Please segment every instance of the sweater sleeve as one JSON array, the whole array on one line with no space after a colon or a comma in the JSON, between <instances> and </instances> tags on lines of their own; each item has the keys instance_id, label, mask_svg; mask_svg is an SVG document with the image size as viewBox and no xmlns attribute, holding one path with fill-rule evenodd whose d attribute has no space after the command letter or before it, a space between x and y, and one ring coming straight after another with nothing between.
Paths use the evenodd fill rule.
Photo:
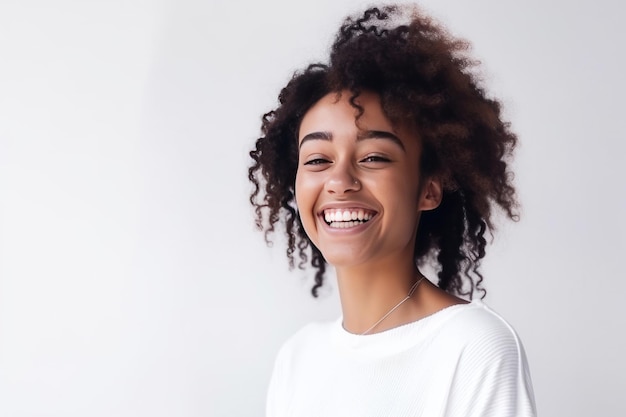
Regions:
<instances>
[{"instance_id":1,"label":"sweater sleeve","mask_svg":"<svg viewBox=\"0 0 626 417\"><path fill-rule=\"evenodd\" d=\"M276 369L276 362L274 366L267 393L266 402L266 417L274 417L278 415L276 408L277 407L276 402L276 392L277 388L276 387L277 383L276 378L277 380Z\"/></svg>"},{"instance_id":2,"label":"sweater sleeve","mask_svg":"<svg viewBox=\"0 0 626 417\"><path fill-rule=\"evenodd\" d=\"M473 335L458 358L450 388L444 416L491 417L536 417L536 412L531 381L524 349L518 336L510 326L502 320L499 326L494 326Z\"/></svg>"},{"instance_id":3,"label":"sweater sleeve","mask_svg":"<svg viewBox=\"0 0 626 417\"><path fill-rule=\"evenodd\" d=\"M286 348L284 345L279 351L276 357L268 389L266 401L266 417L276 417L282 415L280 409L281 386L284 385L284 371L287 365L285 365Z\"/></svg>"}]
</instances>

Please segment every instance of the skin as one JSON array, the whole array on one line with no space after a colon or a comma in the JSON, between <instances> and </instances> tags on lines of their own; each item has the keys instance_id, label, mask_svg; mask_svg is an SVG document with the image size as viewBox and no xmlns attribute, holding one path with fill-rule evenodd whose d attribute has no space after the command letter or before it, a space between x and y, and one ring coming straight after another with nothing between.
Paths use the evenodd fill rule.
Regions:
<instances>
[{"instance_id":1,"label":"skin","mask_svg":"<svg viewBox=\"0 0 626 417\"><path fill-rule=\"evenodd\" d=\"M331 265L336 269L345 329L356 334L364 332L407 295L411 287L422 275L414 264L413 256L419 219L422 211L435 209L439 205L442 195L441 182L435 177L421 178L420 170L421 143L415 130L405 126L394 126L383 113L378 95L368 92L362 93L356 101L365 111L357 121L357 110L349 104L350 91L328 94L317 102L304 116L299 129L299 158L296 179L296 201L305 232ZM442 309L465 301L445 293L424 279L411 298L369 333L376 333L417 320ZM372 215L368 221L341 228L332 227L325 220L325 213L346 211Z\"/></svg>"}]
</instances>

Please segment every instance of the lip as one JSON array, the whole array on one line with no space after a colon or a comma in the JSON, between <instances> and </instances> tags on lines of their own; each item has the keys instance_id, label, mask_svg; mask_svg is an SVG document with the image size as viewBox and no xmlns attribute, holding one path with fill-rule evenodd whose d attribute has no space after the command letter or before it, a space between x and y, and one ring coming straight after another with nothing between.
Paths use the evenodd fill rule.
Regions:
<instances>
[{"instance_id":1,"label":"lip","mask_svg":"<svg viewBox=\"0 0 626 417\"><path fill-rule=\"evenodd\" d=\"M380 211L368 205L358 202L337 202L333 203L327 203L322 205L317 211L317 215L323 218L325 210L336 209L343 209L341 210L352 209L357 210L361 209L373 212L375 213L372 218L379 214Z\"/></svg>"}]
</instances>

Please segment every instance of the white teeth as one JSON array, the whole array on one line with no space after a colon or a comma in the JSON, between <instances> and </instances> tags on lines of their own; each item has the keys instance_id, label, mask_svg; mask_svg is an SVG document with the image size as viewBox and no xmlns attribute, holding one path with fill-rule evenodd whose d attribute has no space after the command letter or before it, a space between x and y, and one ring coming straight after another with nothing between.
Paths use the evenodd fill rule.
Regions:
<instances>
[{"instance_id":1,"label":"white teeth","mask_svg":"<svg viewBox=\"0 0 626 417\"><path fill-rule=\"evenodd\" d=\"M324 220L334 228L347 228L356 226L365 222L371 219L375 213L367 212L363 209L344 210L338 209L329 209L324 211Z\"/></svg>"},{"instance_id":2,"label":"white teeth","mask_svg":"<svg viewBox=\"0 0 626 417\"><path fill-rule=\"evenodd\" d=\"M349 221L347 222L341 221L337 222L334 222L330 223L330 227L333 228L349 228L357 226L363 223L362 221Z\"/></svg>"}]
</instances>

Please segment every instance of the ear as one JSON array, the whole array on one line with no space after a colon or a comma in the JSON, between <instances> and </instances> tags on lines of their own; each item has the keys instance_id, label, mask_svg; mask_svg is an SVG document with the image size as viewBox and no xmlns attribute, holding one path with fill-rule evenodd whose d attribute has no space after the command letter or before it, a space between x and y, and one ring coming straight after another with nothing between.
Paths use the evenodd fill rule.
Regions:
<instances>
[{"instance_id":1,"label":"ear","mask_svg":"<svg viewBox=\"0 0 626 417\"><path fill-rule=\"evenodd\" d=\"M441 202L442 198L443 189L441 180L437 177L431 177L424 180L419 197L418 208L419 211L423 211L432 210L438 207Z\"/></svg>"}]
</instances>

